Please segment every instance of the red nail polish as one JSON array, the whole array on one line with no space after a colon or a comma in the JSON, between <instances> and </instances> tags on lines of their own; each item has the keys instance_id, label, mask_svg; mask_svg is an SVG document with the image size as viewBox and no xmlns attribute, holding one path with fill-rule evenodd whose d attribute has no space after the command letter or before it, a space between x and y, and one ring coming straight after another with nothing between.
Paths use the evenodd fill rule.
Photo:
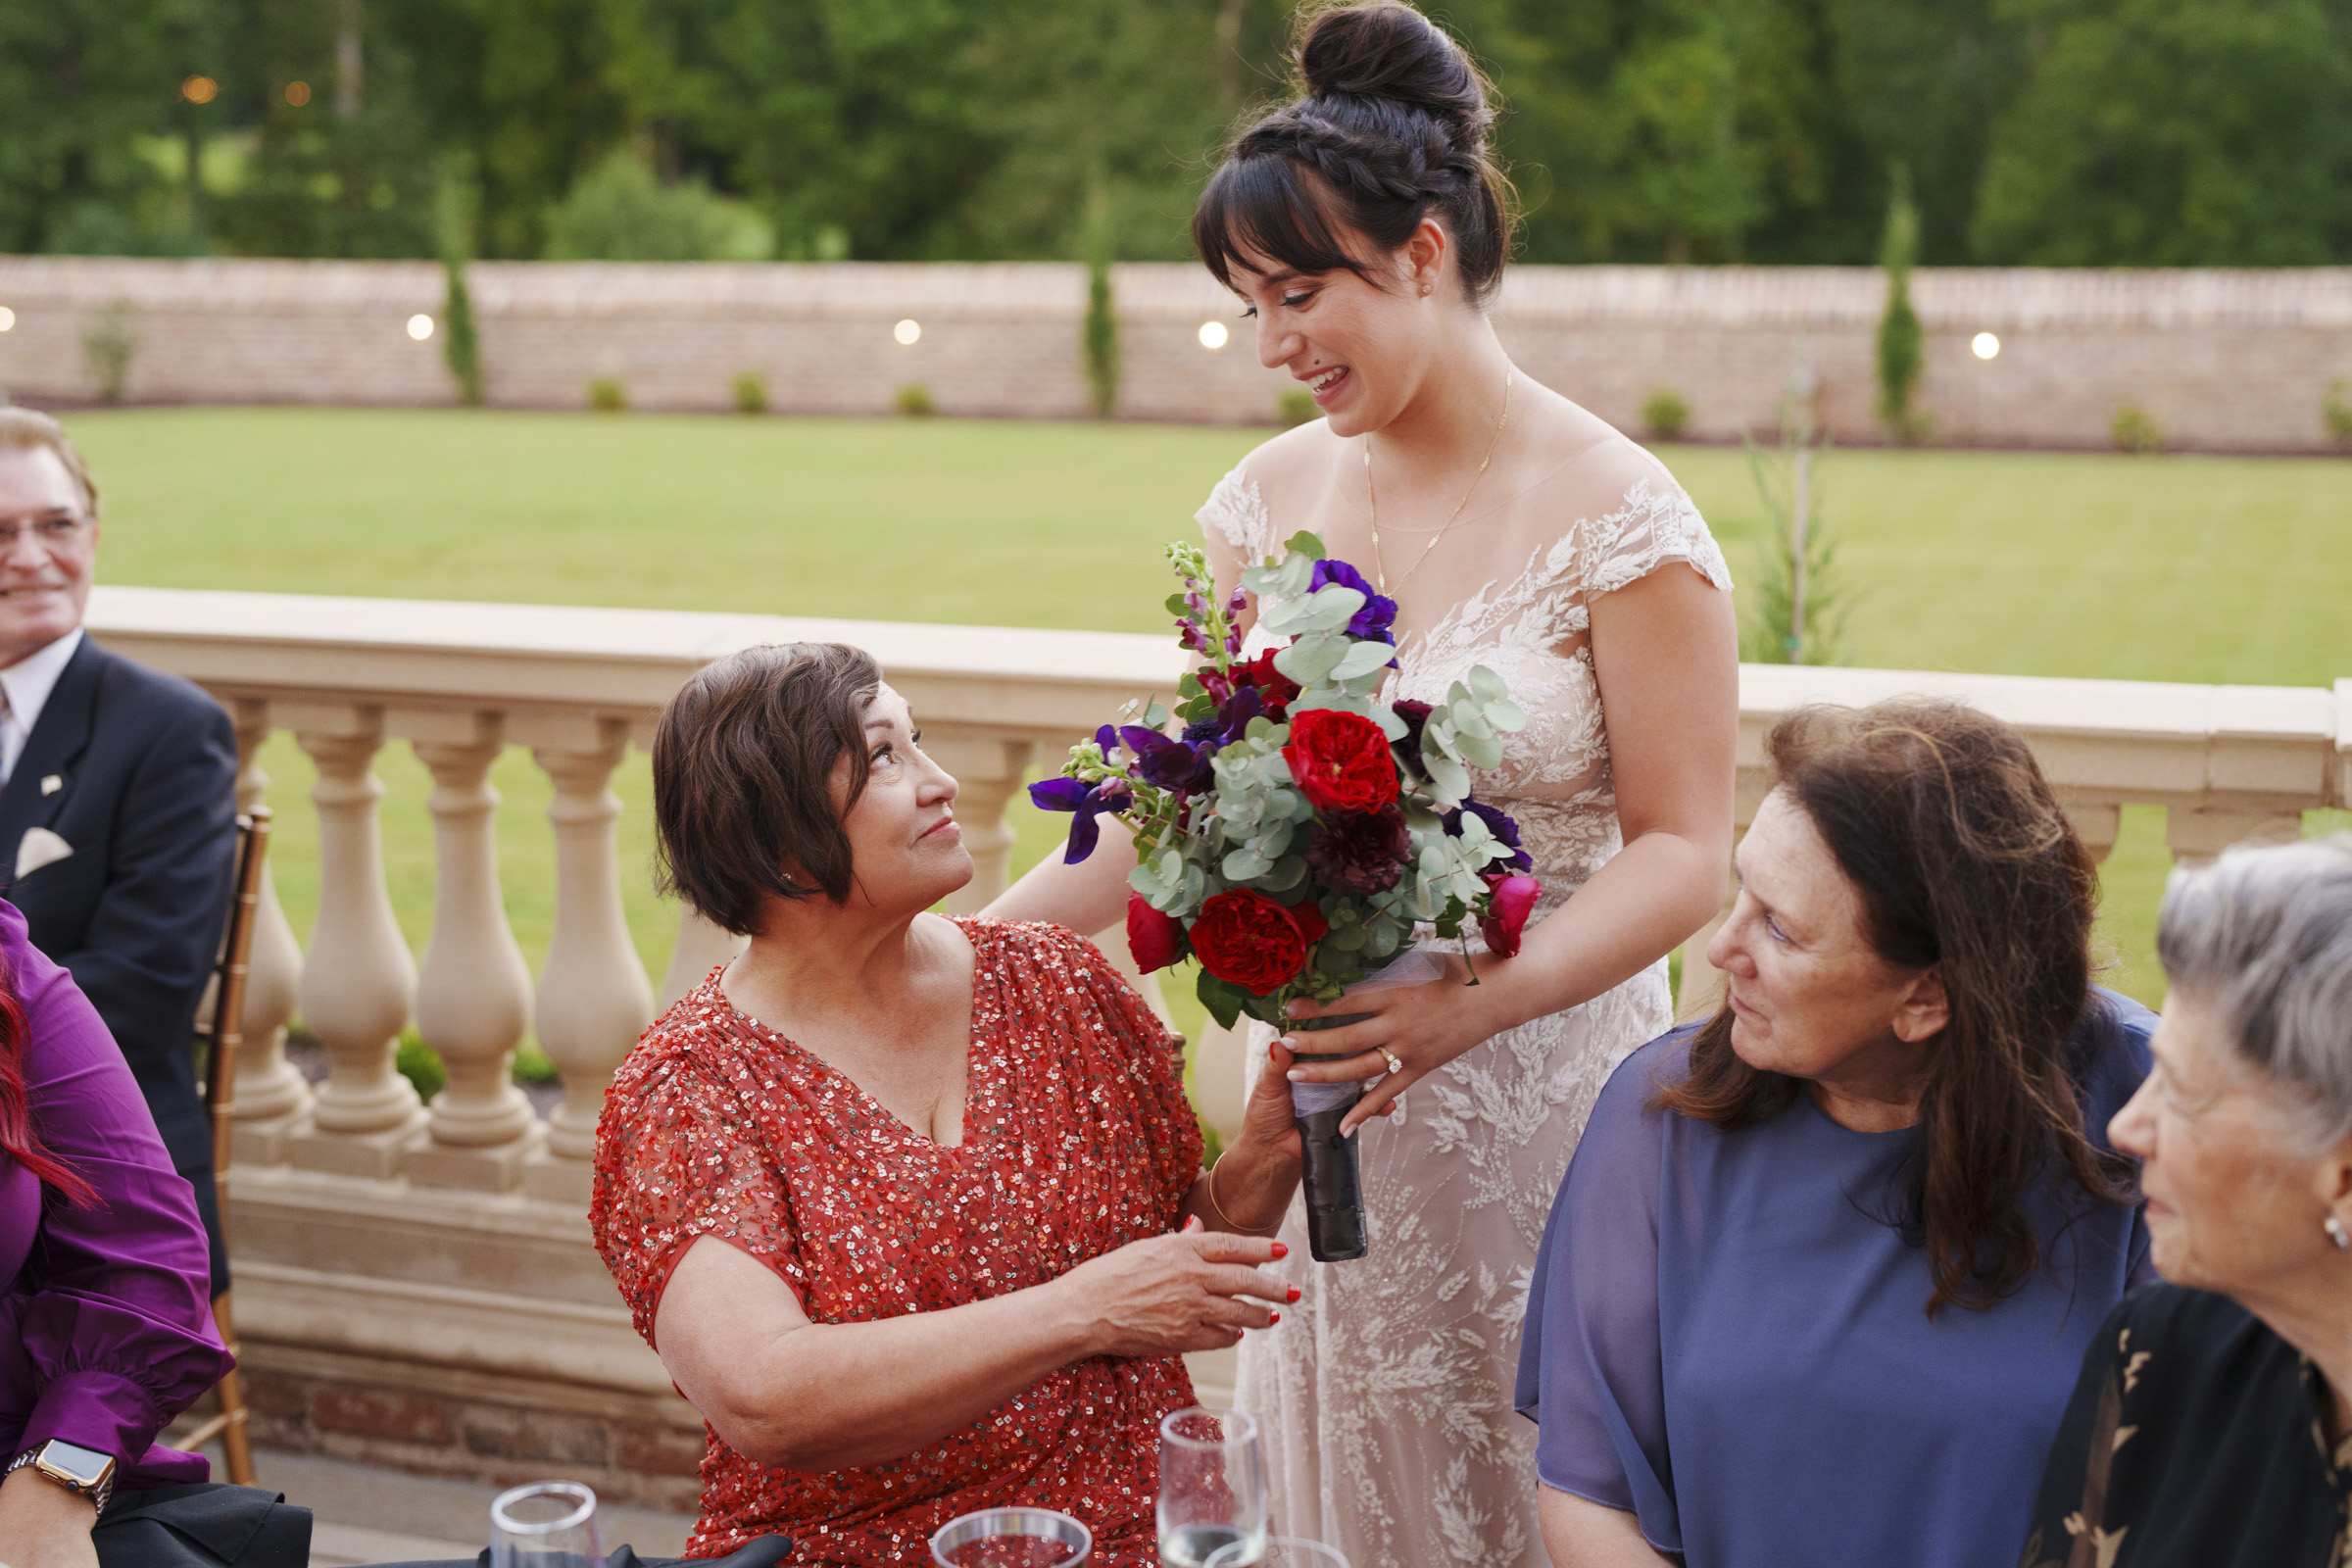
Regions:
<instances>
[{"instance_id":1,"label":"red nail polish","mask_svg":"<svg viewBox=\"0 0 2352 1568\"><path fill-rule=\"evenodd\" d=\"M1301 1294L1299 1288L1294 1286L1289 1288L1287 1299L1294 1303L1300 1299Z\"/></svg>"},{"instance_id":2,"label":"red nail polish","mask_svg":"<svg viewBox=\"0 0 2352 1568\"><path fill-rule=\"evenodd\" d=\"M1277 1324L1281 1321L1281 1316L1278 1310L1270 1313L1270 1326Z\"/></svg>"},{"instance_id":3,"label":"red nail polish","mask_svg":"<svg viewBox=\"0 0 2352 1568\"><path fill-rule=\"evenodd\" d=\"M1274 1242L1271 1249L1273 1258L1277 1260L1287 1257L1289 1250L1286 1244Z\"/></svg>"}]
</instances>

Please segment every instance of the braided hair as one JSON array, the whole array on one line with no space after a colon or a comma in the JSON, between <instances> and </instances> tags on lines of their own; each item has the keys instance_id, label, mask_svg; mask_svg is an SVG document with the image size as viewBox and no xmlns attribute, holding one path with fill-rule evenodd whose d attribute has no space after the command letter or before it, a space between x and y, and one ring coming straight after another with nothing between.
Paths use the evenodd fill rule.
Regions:
<instances>
[{"instance_id":1,"label":"braided hair","mask_svg":"<svg viewBox=\"0 0 2352 1568\"><path fill-rule=\"evenodd\" d=\"M1438 215L1451 235L1464 290L1473 304L1486 304L1496 288L1514 235L1508 186L1489 147L1494 116L1485 79L1461 46L1402 0L1361 0L1313 15L1296 51L1301 97L1260 118L1239 136L1199 199L1193 224L1195 243L1209 271L1231 288L1235 270L1255 270L1244 257L1259 257L1307 275L1346 270L1378 284L1376 259L1402 246L1426 216Z\"/></svg>"}]
</instances>

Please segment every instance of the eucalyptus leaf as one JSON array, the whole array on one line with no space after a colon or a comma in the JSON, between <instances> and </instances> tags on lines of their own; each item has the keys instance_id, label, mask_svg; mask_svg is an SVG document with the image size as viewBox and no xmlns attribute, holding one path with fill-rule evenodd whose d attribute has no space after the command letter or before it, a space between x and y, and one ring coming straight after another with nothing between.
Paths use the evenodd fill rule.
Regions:
<instances>
[{"instance_id":1,"label":"eucalyptus leaf","mask_svg":"<svg viewBox=\"0 0 2352 1568\"><path fill-rule=\"evenodd\" d=\"M1506 699L1495 699L1485 704L1483 710L1488 722L1496 729L1508 732L1515 732L1525 727L1526 717L1523 710L1516 704Z\"/></svg>"},{"instance_id":2,"label":"eucalyptus leaf","mask_svg":"<svg viewBox=\"0 0 2352 1568\"><path fill-rule=\"evenodd\" d=\"M1307 866L1302 857L1296 855L1284 855L1265 875L1258 879L1260 886L1271 893L1286 893L1301 885L1307 877Z\"/></svg>"},{"instance_id":3,"label":"eucalyptus leaf","mask_svg":"<svg viewBox=\"0 0 2352 1568\"><path fill-rule=\"evenodd\" d=\"M1423 760L1430 776L1431 796L1438 804L1447 808L1458 807L1462 799L1470 794L1471 786L1467 770L1451 758L1425 755Z\"/></svg>"},{"instance_id":4,"label":"eucalyptus leaf","mask_svg":"<svg viewBox=\"0 0 2352 1568\"><path fill-rule=\"evenodd\" d=\"M1351 649L1346 639L1325 634L1307 634L1275 656L1275 668L1304 688L1318 686L1338 666L1344 663Z\"/></svg>"},{"instance_id":5,"label":"eucalyptus leaf","mask_svg":"<svg viewBox=\"0 0 2352 1568\"><path fill-rule=\"evenodd\" d=\"M1506 698L1507 688L1502 678L1491 668L1482 664L1474 666L1468 673L1468 689L1481 701L1492 702Z\"/></svg>"},{"instance_id":6,"label":"eucalyptus leaf","mask_svg":"<svg viewBox=\"0 0 2352 1568\"><path fill-rule=\"evenodd\" d=\"M1231 882L1247 882L1262 876L1272 868L1272 863L1247 844L1228 853L1220 868L1223 876Z\"/></svg>"},{"instance_id":7,"label":"eucalyptus leaf","mask_svg":"<svg viewBox=\"0 0 2352 1568\"><path fill-rule=\"evenodd\" d=\"M1477 767L1494 768L1500 764L1502 755L1500 741L1491 731L1479 734L1463 734L1458 741L1464 760Z\"/></svg>"},{"instance_id":8,"label":"eucalyptus leaf","mask_svg":"<svg viewBox=\"0 0 2352 1568\"><path fill-rule=\"evenodd\" d=\"M1394 648L1386 644L1367 640L1353 642L1337 662L1331 672L1333 680L1352 680L1384 669L1396 657Z\"/></svg>"},{"instance_id":9,"label":"eucalyptus leaf","mask_svg":"<svg viewBox=\"0 0 2352 1568\"><path fill-rule=\"evenodd\" d=\"M1332 584L1315 593L1311 600L1311 612L1305 624L1311 630L1336 631L1346 626L1364 606L1367 597L1359 591Z\"/></svg>"},{"instance_id":10,"label":"eucalyptus leaf","mask_svg":"<svg viewBox=\"0 0 2352 1568\"><path fill-rule=\"evenodd\" d=\"M1310 562L1324 560L1326 553L1323 542L1317 534L1309 530L1301 530L1286 542L1285 549L1287 554L1306 556Z\"/></svg>"}]
</instances>

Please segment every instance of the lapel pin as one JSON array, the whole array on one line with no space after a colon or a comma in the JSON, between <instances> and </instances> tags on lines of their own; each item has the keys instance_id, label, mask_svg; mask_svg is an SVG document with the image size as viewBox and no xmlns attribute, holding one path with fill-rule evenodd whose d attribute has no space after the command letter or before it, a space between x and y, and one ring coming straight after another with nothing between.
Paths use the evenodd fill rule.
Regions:
<instances>
[{"instance_id":1,"label":"lapel pin","mask_svg":"<svg viewBox=\"0 0 2352 1568\"><path fill-rule=\"evenodd\" d=\"M45 797L58 792L65 785L61 774L49 774L42 777L40 784L40 792Z\"/></svg>"}]
</instances>

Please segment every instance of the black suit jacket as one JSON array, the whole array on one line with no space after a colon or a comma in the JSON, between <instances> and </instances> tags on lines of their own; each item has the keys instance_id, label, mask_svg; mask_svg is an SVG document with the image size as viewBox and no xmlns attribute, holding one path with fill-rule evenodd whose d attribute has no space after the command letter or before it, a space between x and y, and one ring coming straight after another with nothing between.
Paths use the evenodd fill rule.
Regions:
<instances>
[{"instance_id":1,"label":"black suit jacket","mask_svg":"<svg viewBox=\"0 0 2352 1568\"><path fill-rule=\"evenodd\" d=\"M146 1098L176 1170L191 1181L213 1241L216 1290L227 1283L212 1180L212 1138L194 1076L193 1023L223 929L234 843L236 751L232 723L219 704L192 685L109 653L85 635L52 691L0 796L0 877L27 921L32 945L71 972L113 1034ZM72 855L13 878L24 837L35 826L55 833L72 847Z\"/></svg>"}]
</instances>

